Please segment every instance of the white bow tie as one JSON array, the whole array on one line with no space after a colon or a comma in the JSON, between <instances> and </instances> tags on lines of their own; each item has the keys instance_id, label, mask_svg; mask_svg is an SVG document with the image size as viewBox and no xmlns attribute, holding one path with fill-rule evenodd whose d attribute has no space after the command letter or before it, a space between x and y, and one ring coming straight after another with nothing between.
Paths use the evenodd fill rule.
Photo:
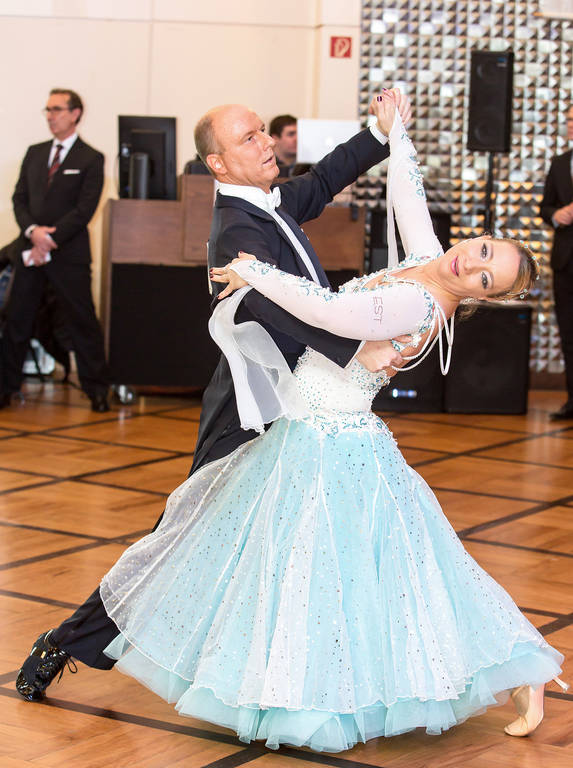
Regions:
<instances>
[{"instance_id":1,"label":"white bow tie","mask_svg":"<svg viewBox=\"0 0 573 768\"><path fill-rule=\"evenodd\" d=\"M266 210L270 213L274 212L275 208L279 207L281 203L281 196L280 189L277 185L277 187L273 188L269 194L265 194L265 204Z\"/></svg>"}]
</instances>

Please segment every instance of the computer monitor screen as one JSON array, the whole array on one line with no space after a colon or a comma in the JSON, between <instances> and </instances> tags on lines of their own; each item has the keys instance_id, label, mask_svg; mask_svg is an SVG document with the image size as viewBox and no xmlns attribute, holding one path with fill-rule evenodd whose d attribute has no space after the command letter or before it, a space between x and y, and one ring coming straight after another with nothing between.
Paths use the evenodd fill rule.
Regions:
<instances>
[{"instance_id":1,"label":"computer monitor screen","mask_svg":"<svg viewBox=\"0 0 573 768\"><path fill-rule=\"evenodd\" d=\"M176 175L176 119L172 117L126 116L120 115L118 119L119 125L119 197L126 198L134 196L130 187L130 160L133 154L142 153L148 156L147 168L149 172L147 198L152 199L176 199L177 194Z\"/></svg>"},{"instance_id":2,"label":"computer monitor screen","mask_svg":"<svg viewBox=\"0 0 573 768\"><path fill-rule=\"evenodd\" d=\"M312 119L297 119L297 163L315 163L320 160L337 145L346 141L361 130L359 120L334 120Z\"/></svg>"}]
</instances>

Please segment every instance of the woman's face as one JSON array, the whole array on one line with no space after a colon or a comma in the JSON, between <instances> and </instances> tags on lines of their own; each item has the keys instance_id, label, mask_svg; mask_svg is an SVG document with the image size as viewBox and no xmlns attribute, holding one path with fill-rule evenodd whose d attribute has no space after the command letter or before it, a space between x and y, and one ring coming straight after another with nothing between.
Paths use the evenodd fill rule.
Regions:
<instances>
[{"instance_id":1,"label":"woman's face","mask_svg":"<svg viewBox=\"0 0 573 768\"><path fill-rule=\"evenodd\" d=\"M438 272L443 286L460 298L472 297L478 299L482 299L508 292L514 284L518 274L520 258L517 250L512 243L494 240L489 236L480 236L456 244L438 259Z\"/></svg>"}]
</instances>

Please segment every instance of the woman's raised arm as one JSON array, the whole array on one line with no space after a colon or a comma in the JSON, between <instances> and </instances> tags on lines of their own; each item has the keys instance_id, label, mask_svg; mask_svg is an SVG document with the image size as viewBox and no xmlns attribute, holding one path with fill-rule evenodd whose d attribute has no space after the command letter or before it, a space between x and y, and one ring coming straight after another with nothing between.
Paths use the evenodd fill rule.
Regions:
<instances>
[{"instance_id":1,"label":"woman's raised arm","mask_svg":"<svg viewBox=\"0 0 573 768\"><path fill-rule=\"evenodd\" d=\"M393 209L406 257L435 257L441 254L443 250L435 234L427 204L422 175L418 166L416 149L409 137L397 111L394 107L391 96L384 95L382 103L388 114L390 153L387 178L387 205L390 223Z\"/></svg>"}]
</instances>

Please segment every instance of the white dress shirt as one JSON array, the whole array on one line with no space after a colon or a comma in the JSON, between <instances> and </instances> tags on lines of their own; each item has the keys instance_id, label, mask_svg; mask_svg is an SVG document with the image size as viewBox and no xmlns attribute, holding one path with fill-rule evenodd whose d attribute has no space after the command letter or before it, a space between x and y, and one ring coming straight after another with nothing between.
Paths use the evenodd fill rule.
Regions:
<instances>
[{"instance_id":1,"label":"white dress shirt","mask_svg":"<svg viewBox=\"0 0 573 768\"><path fill-rule=\"evenodd\" d=\"M303 246L287 223L274 209L280 205L280 187L276 187L268 194L258 187L218 183L218 191L223 195L237 197L246 201L269 214L281 228L306 267L314 282L321 284L318 276L310 258Z\"/></svg>"},{"instance_id":2,"label":"white dress shirt","mask_svg":"<svg viewBox=\"0 0 573 768\"><path fill-rule=\"evenodd\" d=\"M58 145L63 146L60 152L59 161L60 165L62 164L65 158L78 137L78 133L74 133L63 140L61 140L54 138L48 161L48 167L51 167Z\"/></svg>"}]
</instances>

